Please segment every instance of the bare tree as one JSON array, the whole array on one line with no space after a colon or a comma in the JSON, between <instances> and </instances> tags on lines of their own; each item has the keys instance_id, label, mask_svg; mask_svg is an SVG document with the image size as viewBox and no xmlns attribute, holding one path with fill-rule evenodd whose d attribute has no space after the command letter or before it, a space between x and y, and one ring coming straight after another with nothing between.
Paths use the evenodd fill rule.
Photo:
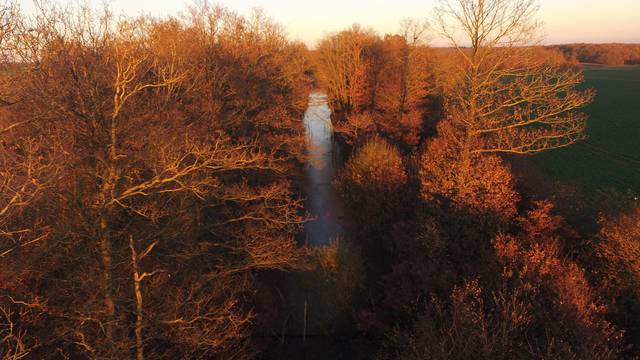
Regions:
<instances>
[{"instance_id":1,"label":"bare tree","mask_svg":"<svg viewBox=\"0 0 640 360\"><path fill-rule=\"evenodd\" d=\"M20 293L35 293L47 297L49 320L56 324L54 332L31 329L43 339L48 337L68 357L112 358L132 355L154 357L167 350L147 345L170 337L177 339L170 350L187 358L227 352L245 354L249 326L254 315L250 305L255 271L267 269L288 269L297 264L300 252L293 238L305 219L300 213L301 206L286 177L302 147L299 103L303 88L297 83L304 76L299 57L303 49L287 40L274 24L259 16L248 20L222 9L194 9L196 19L207 21L121 17L116 21L107 10L99 14L84 8L60 9L54 4L39 1L36 15L19 21L12 51L23 69L14 89L20 101L11 105L11 123L28 122L29 126L18 126L5 130L2 140L11 145L0 150L2 182L0 230L14 233L26 224L27 205L38 199L37 224L48 230L48 239L26 249L5 266L26 279L45 278L11 290ZM154 277L145 276L142 265L158 271ZM0 250L14 252L19 244L4 244ZM153 252L138 249L156 242ZM6 286L20 285L18 277ZM130 234L137 240L133 245L127 241ZM48 270L43 275L35 266Z\"/></svg>"},{"instance_id":2,"label":"bare tree","mask_svg":"<svg viewBox=\"0 0 640 360\"><path fill-rule=\"evenodd\" d=\"M436 23L442 35L451 42L459 59L457 71L459 84L448 96L448 117L460 130L463 159L475 154L500 153L528 154L569 145L585 137L586 115L578 111L593 99L593 91L581 91L575 88L583 82L583 75L575 69L561 69L547 64L541 59L530 55L535 53L530 46L534 44L538 24L535 20L537 5L535 0L441 0L436 12Z\"/></svg>"},{"instance_id":3,"label":"bare tree","mask_svg":"<svg viewBox=\"0 0 640 360\"><path fill-rule=\"evenodd\" d=\"M26 67L18 63L16 43L21 25L21 14L17 3L11 1L0 4L0 260L22 247L34 244L46 238L48 232L39 218L40 211L34 204L50 185L57 175L56 159L60 152L59 146L40 134L31 131L26 127L33 119L20 117L18 105L21 100L21 88L20 79Z\"/></svg>"},{"instance_id":4,"label":"bare tree","mask_svg":"<svg viewBox=\"0 0 640 360\"><path fill-rule=\"evenodd\" d=\"M371 31L365 31L357 26L326 37L321 41L315 54L317 75L320 84L327 93L336 115L335 129L350 143L358 143L375 133L385 136L404 145L415 146L419 141L422 119L422 111L420 107L429 91L428 48L424 45L425 24L412 20L405 20L401 25L400 33L395 35L386 35L383 39Z\"/></svg>"},{"instance_id":5,"label":"bare tree","mask_svg":"<svg viewBox=\"0 0 640 360\"><path fill-rule=\"evenodd\" d=\"M30 353L29 347L25 344L24 337L24 332L19 328L19 324L16 324L13 318L13 312L4 306L0 306L0 349L3 352L2 357L3 360L16 360L26 358Z\"/></svg>"},{"instance_id":6,"label":"bare tree","mask_svg":"<svg viewBox=\"0 0 640 360\"><path fill-rule=\"evenodd\" d=\"M377 126L381 132L392 138L394 142L403 143L414 146L419 142L420 132L422 127L423 105L426 97L432 90L429 77L429 60L430 50L423 41L427 30L427 24L410 19L401 21L399 35L385 35L383 43L384 57L377 87L377 110L383 111L377 120Z\"/></svg>"},{"instance_id":7,"label":"bare tree","mask_svg":"<svg viewBox=\"0 0 640 360\"><path fill-rule=\"evenodd\" d=\"M13 72L17 72L17 68L12 47L13 39L19 25L20 13L19 7L15 1L4 1L0 6L0 70L3 74L0 78L0 106L7 106L15 103L16 99L11 95L16 93L12 88L15 82L11 81L14 77ZM7 119L0 119L0 136L10 130L20 125L20 123L11 122L7 123Z\"/></svg>"},{"instance_id":8,"label":"bare tree","mask_svg":"<svg viewBox=\"0 0 640 360\"><path fill-rule=\"evenodd\" d=\"M49 186L57 171L55 165L55 148L44 148L48 145L44 140L26 136L13 135L0 140L3 144L0 154L0 259L8 255L18 248L34 244L47 236L47 230L38 222L37 215L38 211L33 208L33 203Z\"/></svg>"},{"instance_id":9,"label":"bare tree","mask_svg":"<svg viewBox=\"0 0 640 360\"><path fill-rule=\"evenodd\" d=\"M364 30L355 24L352 28L327 37L320 42L317 50L317 59L318 77L322 85L326 90L335 110L347 114L368 107L375 101L372 97L375 92L375 82L371 75L377 74L380 69L373 69L370 65L369 60L379 57L374 54L374 47L380 43L379 37L372 30Z\"/></svg>"},{"instance_id":10,"label":"bare tree","mask_svg":"<svg viewBox=\"0 0 640 360\"><path fill-rule=\"evenodd\" d=\"M131 253L131 260L136 309L135 338L136 336L136 360L144 360L144 339L143 334L144 320L142 283L145 278L155 275L160 270L155 270L149 273L147 272L140 272L140 263L153 249L159 243L156 241L147 246L140 254L137 249L132 235L129 238L129 246Z\"/></svg>"}]
</instances>

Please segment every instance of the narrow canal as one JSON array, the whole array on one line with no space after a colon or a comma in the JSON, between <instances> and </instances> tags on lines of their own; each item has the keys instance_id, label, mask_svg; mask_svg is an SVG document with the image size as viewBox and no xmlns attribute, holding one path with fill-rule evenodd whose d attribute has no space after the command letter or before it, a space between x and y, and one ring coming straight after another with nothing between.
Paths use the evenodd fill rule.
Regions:
<instances>
[{"instance_id":1,"label":"narrow canal","mask_svg":"<svg viewBox=\"0 0 640 360\"><path fill-rule=\"evenodd\" d=\"M307 135L308 162L307 167L307 209L313 219L306 224L305 233L308 244L312 246L320 246L328 244L342 233L341 219L343 214L340 199L336 193L333 184L337 173L340 156L339 151L334 141L331 117L331 112L326 94L317 91L311 93L309 97L309 105L304 117Z\"/></svg>"}]
</instances>

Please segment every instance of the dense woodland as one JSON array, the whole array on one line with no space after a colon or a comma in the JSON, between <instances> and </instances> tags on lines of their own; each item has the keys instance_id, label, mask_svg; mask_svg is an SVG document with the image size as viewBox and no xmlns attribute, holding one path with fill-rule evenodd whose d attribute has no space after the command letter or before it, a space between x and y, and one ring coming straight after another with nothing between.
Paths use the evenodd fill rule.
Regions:
<instances>
[{"instance_id":1,"label":"dense woodland","mask_svg":"<svg viewBox=\"0 0 640 360\"><path fill-rule=\"evenodd\" d=\"M258 11L248 18L205 2L167 18L115 16L108 10L38 0L36 13L25 15L16 3L2 1L0 18L0 359L280 359L284 358L415 359L628 359L640 355L640 209L617 198L597 209L577 210L581 198L558 189L542 192L511 166L514 159L570 145L585 138L587 116L583 110L597 94L584 86L578 62L629 64L640 60L637 46L605 45L530 46L536 35L535 0L442 0L430 22L403 21L397 34L382 35L357 26L324 37L314 50L288 39L282 28ZM305 223L312 220L304 209L305 130L302 119L312 89L326 91L333 113L335 139L347 156L334 185L345 204L345 233L326 246L313 248L302 242ZM436 33L451 41L450 48L432 48L423 40Z\"/></svg>"}]
</instances>

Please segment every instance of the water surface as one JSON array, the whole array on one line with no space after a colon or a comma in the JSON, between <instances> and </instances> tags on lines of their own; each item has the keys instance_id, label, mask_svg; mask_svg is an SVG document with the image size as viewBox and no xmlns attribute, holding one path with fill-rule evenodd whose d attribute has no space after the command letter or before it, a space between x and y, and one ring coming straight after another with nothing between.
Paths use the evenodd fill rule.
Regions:
<instances>
[{"instance_id":1,"label":"water surface","mask_svg":"<svg viewBox=\"0 0 640 360\"><path fill-rule=\"evenodd\" d=\"M314 219L307 223L305 230L308 244L315 246L327 245L342 232L342 226L340 222L342 215L342 209L339 198L336 193L332 183L337 173L338 151L333 139L333 129L331 119L331 110L328 104L326 94L319 92L312 92L309 97L309 105L304 117L307 134L307 149L308 153L307 176L307 210Z\"/></svg>"}]
</instances>

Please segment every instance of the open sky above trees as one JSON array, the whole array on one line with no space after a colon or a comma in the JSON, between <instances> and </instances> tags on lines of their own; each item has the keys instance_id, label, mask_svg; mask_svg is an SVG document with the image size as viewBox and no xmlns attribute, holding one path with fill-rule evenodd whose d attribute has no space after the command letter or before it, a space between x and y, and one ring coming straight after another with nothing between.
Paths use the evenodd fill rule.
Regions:
<instances>
[{"instance_id":1,"label":"open sky above trees","mask_svg":"<svg viewBox=\"0 0 640 360\"><path fill-rule=\"evenodd\" d=\"M312 46L326 34L341 30L357 22L364 27L372 27L380 33L392 33L397 31L399 21L408 16L416 18L429 17L435 4L434 0L335 0L313 1L285 0L221 0L210 2L220 4L246 15L254 8L263 8L267 15L283 25L292 38L301 40ZM621 42L628 43L640 43L640 22L636 20L640 12L640 0L614 0L610 1L588 0L540 0L541 9L538 16L545 26L544 41L549 44L586 42L591 43ZM183 10L185 6L195 2L188 0L109 0L108 2L116 12L124 12L130 15L141 13L148 13L161 16L169 14L173 15ZM445 40L434 38L431 44L436 46L447 45ZM21 5L28 9L32 7L33 0L20 0ZM100 5L101 1L94 0L88 2Z\"/></svg>"}]
</instances>

